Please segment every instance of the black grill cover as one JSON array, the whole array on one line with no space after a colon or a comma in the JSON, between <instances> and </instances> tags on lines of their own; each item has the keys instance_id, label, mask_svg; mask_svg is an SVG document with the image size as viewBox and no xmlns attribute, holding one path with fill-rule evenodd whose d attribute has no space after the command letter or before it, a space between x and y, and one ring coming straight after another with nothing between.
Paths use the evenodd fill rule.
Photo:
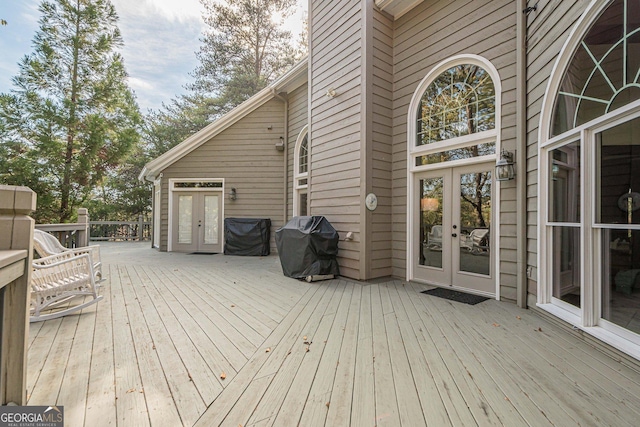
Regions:
<instances>
[{"instance_id":1,"label":"black grill cover","mask_svg":"<svg viewBox=\"0 0 640 427\"><path fill-rule=\"evenodd\" d=\"M271 223L270 219L231 218L225 218L224 223L225 242L224 251L224 255L262 256L266 256L270 254L270 229Z\"/></svg>"},{"instance_id":2,"label":"black grill cover","mask_svg":"<svg viewBox=\"0 0 640 427\"><path fill-rule=\"evenodd\" d=\"M276 244L284 275L293 278L303 278L316 275L339 275L339 267L336 259L338 251L338 244L339 236L337 232L324 216L299 216L292 219L284 226L276 231L275 236Z\"/></svg>"}]
</instances>

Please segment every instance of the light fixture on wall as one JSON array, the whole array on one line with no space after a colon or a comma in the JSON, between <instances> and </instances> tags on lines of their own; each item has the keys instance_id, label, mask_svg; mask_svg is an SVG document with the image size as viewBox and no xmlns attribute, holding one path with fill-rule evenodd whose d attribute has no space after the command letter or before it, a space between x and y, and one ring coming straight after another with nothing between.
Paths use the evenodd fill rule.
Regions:
<instances>
[{"instance_id":1,"label":"light fixture on wall","mask_svg":"<svg viewBox=\"0 0 640 427\"><path fill-rule=\"evenodd\" d=\"M279 139L279 140L275 145L277 151L284 151L284 137L280 136Z\"/></svg>"},{"instance_id":2,"label":"light fixture on wall","mask_svg":"<svg viewBox=\"0 0 640 427\"><path fill-rule=\"evenodd\" d=\"M507 151L503 149L500 154L500 158L496 163L496 181L506 181L513 180L515 177L514 157L513 153Z\"/></svg>"},{"instance_id":3,"label":"light fixture on wall","mask_svg":"<svg viewBox=\"0 0 640 427\"><path fill-rule=\"evenodd\" d=\"M236 188L232 188L230 189L229 198L231 200L235 200L237 199L237 195Z\"/></svg>"},{"instance_id":4,"label":"light fixture on wall","mask_svg":"<svg viewBox=\"0 0 640 427\"><path fill-rule=\"evenodd\" d=\"M334 98L337 94L336 90L332 87L327 90L326 95L327 98Z\"/></svg>"}]
</instances>

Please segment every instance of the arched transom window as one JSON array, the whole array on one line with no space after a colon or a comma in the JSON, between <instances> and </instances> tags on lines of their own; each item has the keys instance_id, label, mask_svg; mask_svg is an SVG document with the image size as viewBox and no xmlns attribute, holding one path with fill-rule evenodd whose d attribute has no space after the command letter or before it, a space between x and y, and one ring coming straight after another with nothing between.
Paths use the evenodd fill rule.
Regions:
<instances>
[{"instance_id":1,"label":"arched transom window","mask_svg":"<svg viewBox=\"0 0 640 427\"><path fill-rule=\"evenodd\" d=\"M495 155L496 149L496 124L497 118L496 87L492 75L479 57L469 56L468 58L454 59L438 67L424 79L416 91L411 107L416 113L416 121L410 124L409 133L414 135L410 150L415 158L410 160L411 167L420 167L445 162L471 159L482 156Z\"/></svg>"},{"instance_id":2,"label":"arched transom window","mask_svg":"<svg viewBox=\"0 0 640 427\"><path fill-rule=\"evenodd\" d=\"M551 132L551 136L558 135L605 114L640 98L640 1L619 0L613 2L604 12L582 40L574 54L566 71L555 102Z\"/></svg>"},{"instance_id":3,"label":"arched transom window","mask_svg":"<svg viewBox=\"0 0 640 427\"><path fill-rule=\"evenodd\" d=\"M478 65L462 64L451 67L435 78L423 93L419 106L416 145L420 146L488 130L495 129L495 90L493 82L487 71Z\"/></svg>"}]
</instances>

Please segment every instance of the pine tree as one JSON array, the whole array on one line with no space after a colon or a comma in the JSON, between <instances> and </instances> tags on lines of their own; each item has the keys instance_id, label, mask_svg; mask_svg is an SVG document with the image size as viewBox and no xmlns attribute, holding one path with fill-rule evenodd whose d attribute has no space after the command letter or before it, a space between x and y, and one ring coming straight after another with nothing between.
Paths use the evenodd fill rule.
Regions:
<instances>
[{"instance_id":1,"label":"pine tree","mask_svg":"<svg viewBox=\"0 0 640 427\"><path fill-rule=\"evenodd\" d=\"M122 46L122 39L117 26L118 17L110 0L44 0L40 6L40 26L33 40L33 53L24 57L19 64L19 73L13 79L14 88L10 93L0 95L0 154L4 155L0 163L0 183L28 185L38 193L37 220L69 221L77 207L90 196L92 189L98 186L107 173L115 167L139 141L140 113L133 94L127 85L127 76L121 55L116 50Z\"/></svg>"},{"instance_id":2,"label":"pine tree","mask_svg":"<svg viewBox=\"0 0 640 427\"><path fill-rule=\"evenodd\" d=\"M211 98L209 106L213 116L227 111L250 97L262 89L275 78L287 71L301 56L301 52L293 48L292 43L293 36L290 31L282 29L282 20L291 15L295 11L296 0L227 0L224 4L213 0L200 0L206 9L204 19L208 29L201 40L203 44L196 54L201 63L194 72L195 82L189 87L197 96Z\"/></svg>"}]
</instances>

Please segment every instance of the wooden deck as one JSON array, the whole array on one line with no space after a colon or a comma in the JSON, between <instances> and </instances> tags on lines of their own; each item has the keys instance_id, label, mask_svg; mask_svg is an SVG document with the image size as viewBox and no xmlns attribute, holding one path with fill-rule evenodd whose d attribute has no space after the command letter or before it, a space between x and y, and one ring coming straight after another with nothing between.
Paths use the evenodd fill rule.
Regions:
<instances>
[{"instance_id":1,"label":"wooden deck","mask_svg":"<svg viewBox=\"0 0 640 427\"><path fill-rule=\"evenodd\" d=\"M255 258L160 253L148 248L148 243L102 244L102 253L107 280L102 286L103 301L80 314L31 325L29 353L28 392L30 405L64 405L66 427L85 426L306 426L588 426L636 426L640 417L640 373L600 352L566 330L514 305L488 300L473 307L418 293L423 287L396 281L366 285L346 280L306 283L283 277L277 257Z\"/></svg>"}]
</instances>

